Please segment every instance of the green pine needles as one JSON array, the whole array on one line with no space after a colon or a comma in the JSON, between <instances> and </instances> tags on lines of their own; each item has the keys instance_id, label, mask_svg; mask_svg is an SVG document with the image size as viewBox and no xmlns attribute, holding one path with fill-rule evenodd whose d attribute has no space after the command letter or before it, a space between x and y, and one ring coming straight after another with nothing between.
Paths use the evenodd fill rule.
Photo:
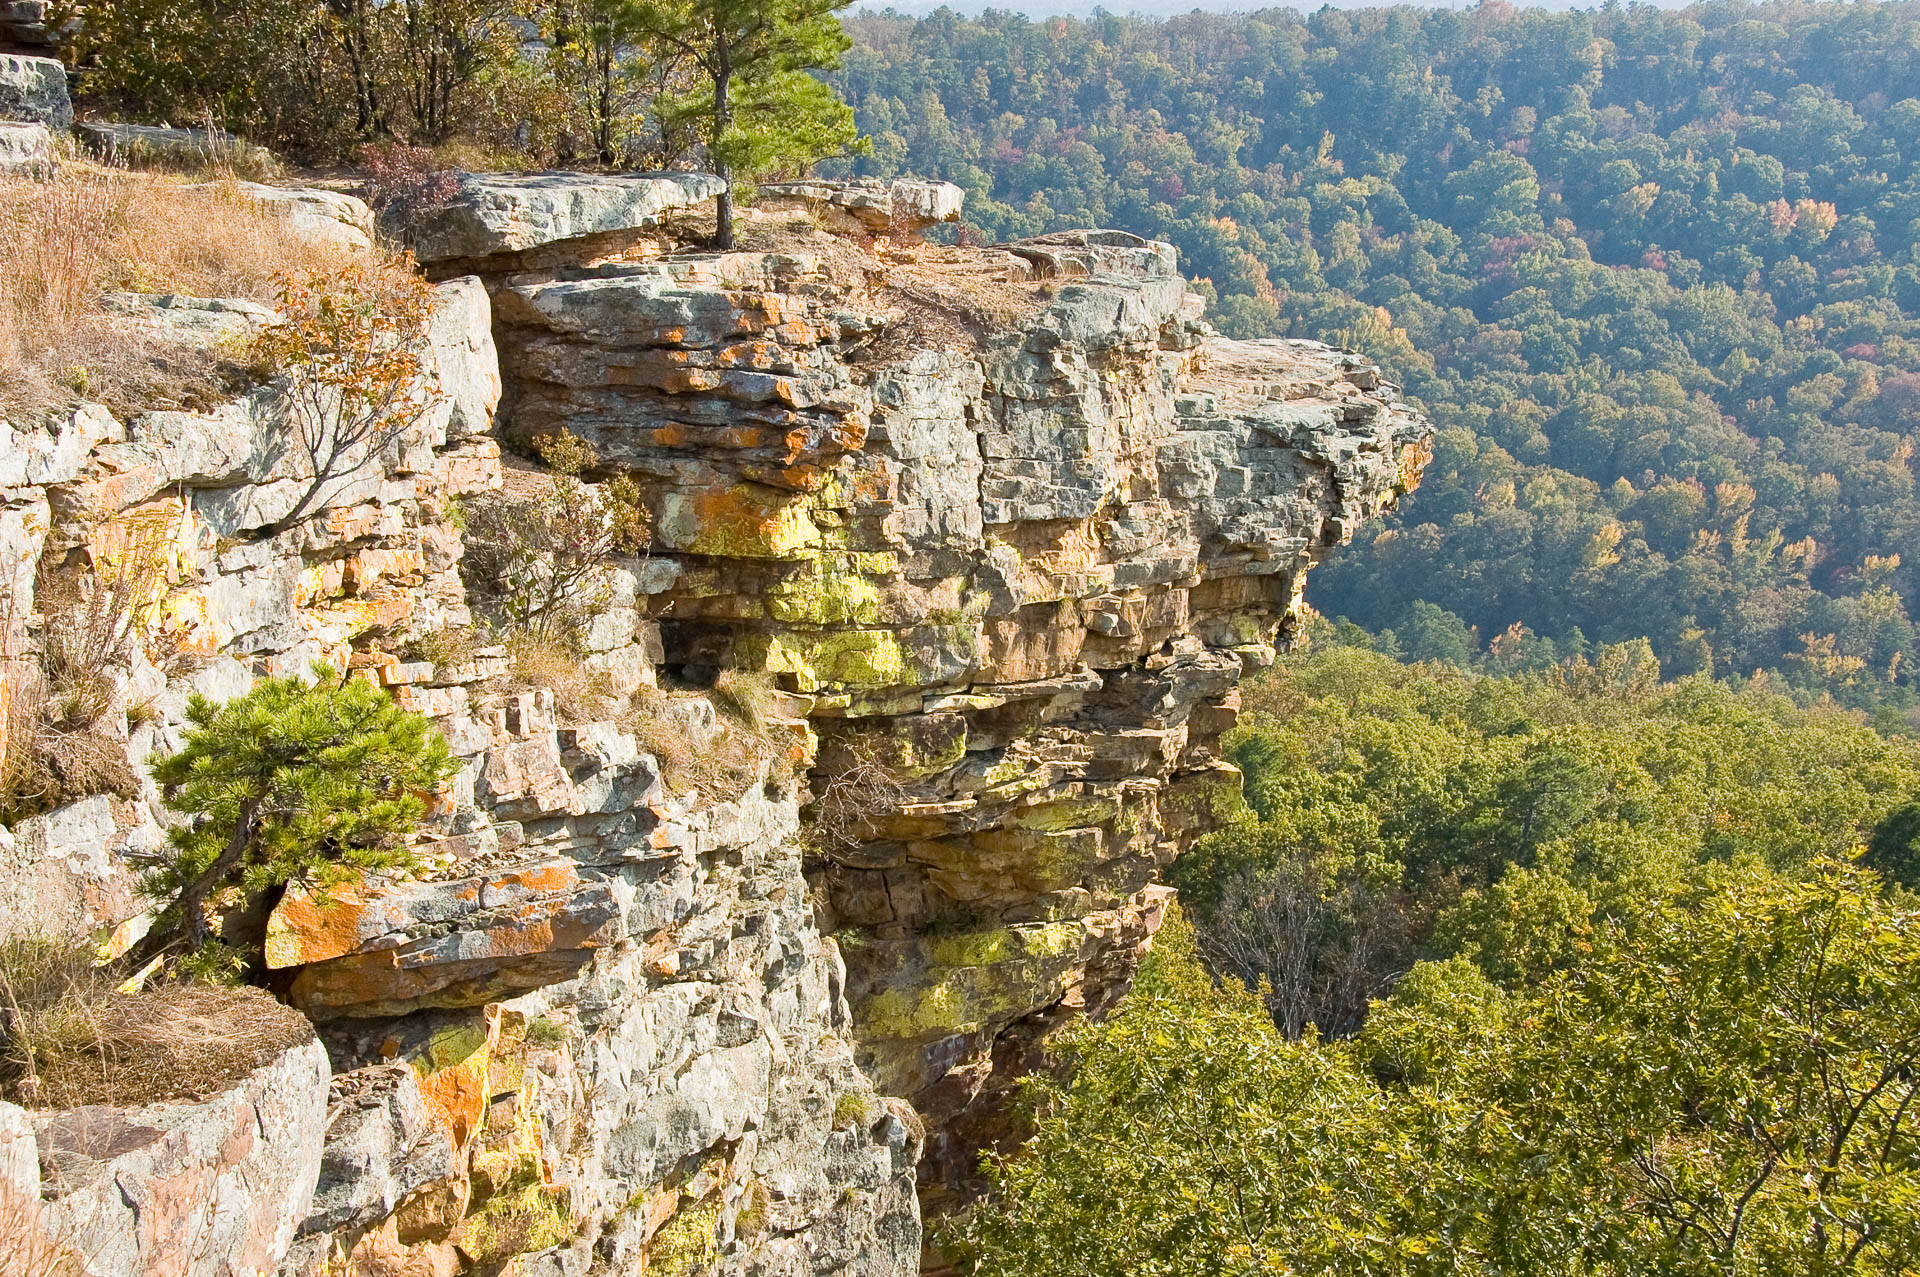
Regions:
<instances>
[{"instance_id":1,"label":"green pine needles","mask_svg":"<svg viewBox=\"0 0 1920 1277\"><path fill-rule=\"evenodd\" d=\"M446 742L428 719L401 709L385 692L363 680L338 681L335 672L319 667L313 684L296 677L264 679L245 695L219 705L196 695L189 704L186 747L151 764L169 809L189 819L176 828L143 881L143 890L162 907L143 957L170 949L184 939L195 949L211 937L207 909L230 887L251 898L293 880L325 889L365 871L411 867L415 859L401 839L425 816L427 795L456 769Z\"/></svg>"}]
</instances>

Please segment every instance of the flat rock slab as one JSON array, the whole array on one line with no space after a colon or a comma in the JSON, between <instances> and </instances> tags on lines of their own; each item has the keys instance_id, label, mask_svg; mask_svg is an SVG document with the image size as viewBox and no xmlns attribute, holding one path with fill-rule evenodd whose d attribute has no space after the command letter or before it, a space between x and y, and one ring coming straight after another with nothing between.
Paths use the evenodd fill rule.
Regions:
<instances>
[{"instance_id":1,"label":"flat rock slab","mask_svg":"<svg viewBox=\"0 0 1920 1277\"><path fill-rule=\"evenodd\" d=\"M562 241L650 226L666 213L702 203L719 195L727 185L715 175L698 173L657 173L619 176L556 172L533 174L482 174L463 177L460 192L450 203L422 214L409 229L412 246L420 262L437 262L519 252Z\"/></svg>"},{"instance_id":2,"label":"flat rock slab","mask_svg":"<svg viewBox=\"0 0 1920 1277\"><path fill-rule=\"evenodd\" d=\"M83 122L74 126L75 134L84 147L103 160L138 165L142 163L189 167L227 157L252 167L272 169L277 165L270 154L225 131L194 128L179 128L108 122Z\"/></svg>"},{"instance_id":3,"label":"flat rock slab","mask_svg":"<svg viewBox=\"0 0 1920 1277\"><path fill-rule=\"evenodd\" d=\"M50 167L54 161L54 144L52 131L42 122L4 121L0 123L0 173L32 172Z\"/></svg>"},{"instance_id":4,"label":"flat rock slab","mask_svg":"<svg viewBox=\"0 0 1920 1277\"><path fill-rule=\"evenodd\" d=\"M0 118L42 123L63 130L71 126L73 117L65 68L60 62L50 58L14 55L0 55Z\"/></svg>"},{"instance_id":5,"label":"flat rock slab","mask_svg":"<svg viewBox=\"0 0 1920 1277\"><path fill-rule=\"evenodd\" d=\"M913 179L867 179L850 181L806 180L759 186L760 204L771 207L810 207L842 213L870 231L882 232L895 228L916 231L937 223L958 220L963 206L965 191L954 183Z\"/></svg>"}]
</instances>

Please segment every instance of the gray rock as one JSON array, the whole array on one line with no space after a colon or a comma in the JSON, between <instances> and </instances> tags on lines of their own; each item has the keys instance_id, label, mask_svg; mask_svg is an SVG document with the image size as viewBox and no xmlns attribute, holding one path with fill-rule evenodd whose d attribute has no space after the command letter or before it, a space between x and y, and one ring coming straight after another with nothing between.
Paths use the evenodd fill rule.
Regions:
<instances>
[{"instance_id":1,"label":"gray rock","mask_svg":"<svg viewBox=\"0 0 1920 1277\"><path fill-rule=\"evenodd\" d=\"M963 206L965 191L954 183L901 178L842 181L808 180L767 184L757 188L760 207L799 208L843 213L870 231L884 232L895 228L913 232L938 223L958 220Z\"/></svg>"},{"instance_id":2,"label":"gray rock","mask_svg":"<svg viewBox=\"0 0 1920 1277\"><path fill-rule=\"evenodd\" d=\"M266 327L278 317L271 307L245 299L195 297L178 294L151 294L116 292L102 295L103 309L170 340L207 348L227 339Z\"/></svg>"},{"instance_id":3,"label":"gray rock","mask_svg":"<svg viewBox=\"0 0 1920 1277\"><path fill-rule=\"evenodd\" d=\"M74 125L75 134L83 146L104 161L130 165L193 168L224 159L250 170L273 170L279 166L270 153L221 130L85 121Z\"/></svg>"},{"instance_id":4,"label":"gray rock","mask_svg":"<svg viewBox=\"0 0 1920 1277\"><path fill-rule=\"evenodd\" d=\"M113 1277L162 1272L183 1277L235 1277L276 1271L309 1211L319 1172L327 1117L328 1056L320 1043L310 1038L209 1100L123 1108L100 1106L33 1114L41 1160L46 1227L82 1254L86 1277Z\"/></svg>"},{"instance_id":5,"label":"gray rock","mask_svg":"<svg viewBox=\"0 0 1920 1277\"><path fill-rule=\"evenodd\" d=\"M0 174L38 173L50 169L55 160L54 136L45 123L36 121L30 122L0 121Z\"/></svg>"},{"instance_id":6,"label":"gray rock","mask_svg":"<svg viewBox=\"0 0 1920 1277\"><path fill-rule=\"evenodd\" d=\"M51 58L0 54L0 118L43 123L61 131L70 127L73 121L66 71L61 63Z\"/></svg>"},{"instance_id":7,"label":"gray rock","mask_svg":"<svg viewBox=\"0 0 1920 1277\"><path fill-rule=\"evenodd\" d=\"M717 196L725 185L714 175L694 173L611 175L557 172L519 175L484 174L463 176L460 193L449 203L421 214L407 230L415 252L422 263L484 258L593 235L646 228L667 212L696 205Z\"/></svg>"},{"instance_id":8,"label":"gray rock","mask_svg":"<svg viewBox=\"0 0 1920 1277\"><path fill-rule=\"evenodd\" d=\"M368 1227L389 1215L406 1196L425 1185L455 1175L454 1149L447 1132L432 1121L412 1067L401 1064L372 1066L336 1075L331 1083L324 1149L310 1213L300 1227L303 1234Z\"/></svg>"},{"instance_id":9,"label":"gray rock","mask_svg":"<svg viewBox=\"0 0 1920 1277\"><path fill-rule=\"evenodd\" d=\"M294 188L274 186L244 180L233 185L246 197L287 218L298 230L321 242L349 249L366 249L371 247L374 230L374 214L362 199L344 193L318 188Z\"/></svg>"}]
</instances>

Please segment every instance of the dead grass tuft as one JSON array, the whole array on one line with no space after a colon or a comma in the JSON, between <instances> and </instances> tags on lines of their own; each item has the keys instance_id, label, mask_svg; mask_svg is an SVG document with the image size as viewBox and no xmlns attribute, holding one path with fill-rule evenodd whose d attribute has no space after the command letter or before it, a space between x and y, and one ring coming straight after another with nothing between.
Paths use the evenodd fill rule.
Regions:
<instances>
[{"instance_id":1,"label":"dead grass tuft","mask_svg":"<svg viewBox=\"0 0 1920 1277\"><path fill-rule=\"evenodd\" d=\"M102 294L113 291L244 298L269 303L277 300L276 276L336 269L351 254L298 233L290 221L263 209L229 181L196 186L170 176L65 163L52 179L0 178L0 349L0 418L26 422L95 400L122 414L169 405L192 406L219 398L229 390L214 353L169 340L107 314Z\"/></svg>"},{"instance_id":2,"label":"dead grass tuft","mask_svg":"<svg viewBox=\"0 0 1920 1277\"><path fill-rule=\"evenodd\" d=\"M123 974L94 964L90 947L78 941L22 935L0 943L0 1082L16 1101L37 1108L67 1108L90 1104L137 1105L210 1096L313 1035L305 1017L258 989L168 982L133 993L119 991L114 982Z\"/></svg>"},{"instance_id":3,"label":"dead grass tuft","mask_svg":"<svg viewBox=\"0 0 1920 1277\"><path fill-rule=\"evenodd\" d=\"M552 691L556 720L564 724L595 722L617 717L621 707L608 672L583 666L581 655L566 643L526 633L514 633L504 640L509 666L502 691L509 695L544 689Z\"/></svg>"},{"instance_id":4,"label":"dead grass tuft","mask_svg":"<svg viewBox=\"0 0 1920 1277\"><path fill-rule=\"evenodd\" d=\"M774 706L775 688L772 676L763 672L752 672L729 669L720 673L708 694L717 709L751 732L762 735L765 731Z\"/></svg>"},{"instance_id":5,"label":"dead grass tuft","mask_svg":"<svg viewBox=\"0 0 1920 1277\"><path fill-rule=\"evenodd\" d=\"M713 801L729 801L736 798L760 777L763 765L780 753L767 735L740 722L726 723L707 748L697 748L683 725L668 709L673 699L653 689L642 689L620 720L621 728L635 736L643 751L654 756L669 789L681 794L696 794Z\"/></svg>"},{"instance_id":6,"label":"dead grass tuft","mask_svg":"<svg viewBox=\"0 0 1920 1277\"><path fill-rule=\"evenodd\" d=\"M87 1269L81 1253L50 1234L48 1221L42 1210L40 1201L25 1193L9 1178L0 1176L0 1274L23 1277L86 1277Z\"/></svg>"}]
</instances>

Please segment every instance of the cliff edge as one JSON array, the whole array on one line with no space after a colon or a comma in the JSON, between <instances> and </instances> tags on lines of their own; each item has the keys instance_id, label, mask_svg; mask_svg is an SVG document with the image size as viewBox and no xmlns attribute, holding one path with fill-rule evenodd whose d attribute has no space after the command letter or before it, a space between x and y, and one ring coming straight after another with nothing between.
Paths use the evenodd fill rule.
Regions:
<instances>
[{"instance_id":1,"label":"cliff edge","mask_svg":"<svg viewBox=\"0 0 1920 1277\"><path fill-rule=\"evenodd\" d=\"M47 572L110 573L136 542L167 557L157 624L191 661L136 660L113 722L140 783L132 794L92 795L18 822L0 838L0 892L20 907L137 931L131 864L164 835L146 756L179 743L187 693L234 696L259 676L330 661L436 719L462 765L418 841L428 872L366 880L324 902L288 893L265 926L276 990L318 1024L332 1070L325 1137L311 1186L253 1208L288 1213L283 1274L407 1272L892 1274L918 1265L921 1211L969 1193L976 1150L1005 1136L1004 1093L1061 1023L1118 999L1164 908L1158 871L1226 811L1239 778L1217 755L1241 679L1293 634L1306 570L1417 482L1431 432L1366 360L1309 342L1227 342L1211 332L1167 245L1091 230L984 248L925 244L917 230L958 212L958 190L931 182L774 187L726 255L687 246L711 178L474 178L415 245L440 287L427 369L437 409L289 528L278 505L299 480L275 438L275 387L209 412L155 411L121 423L98 408L8 435L0 525L16 617ZM503 648L444 640L490 618L491 590L468 553L470 504L539 480L539 443L565 431L593 446L592 484L631 483L652 543L616 565L567 676L593 675L589 702L513 677ZM744 723L726 713L725 679L743 671L777 687ZM727 763L677 781L667 747Z\"/></svg>"}]
</instances>

